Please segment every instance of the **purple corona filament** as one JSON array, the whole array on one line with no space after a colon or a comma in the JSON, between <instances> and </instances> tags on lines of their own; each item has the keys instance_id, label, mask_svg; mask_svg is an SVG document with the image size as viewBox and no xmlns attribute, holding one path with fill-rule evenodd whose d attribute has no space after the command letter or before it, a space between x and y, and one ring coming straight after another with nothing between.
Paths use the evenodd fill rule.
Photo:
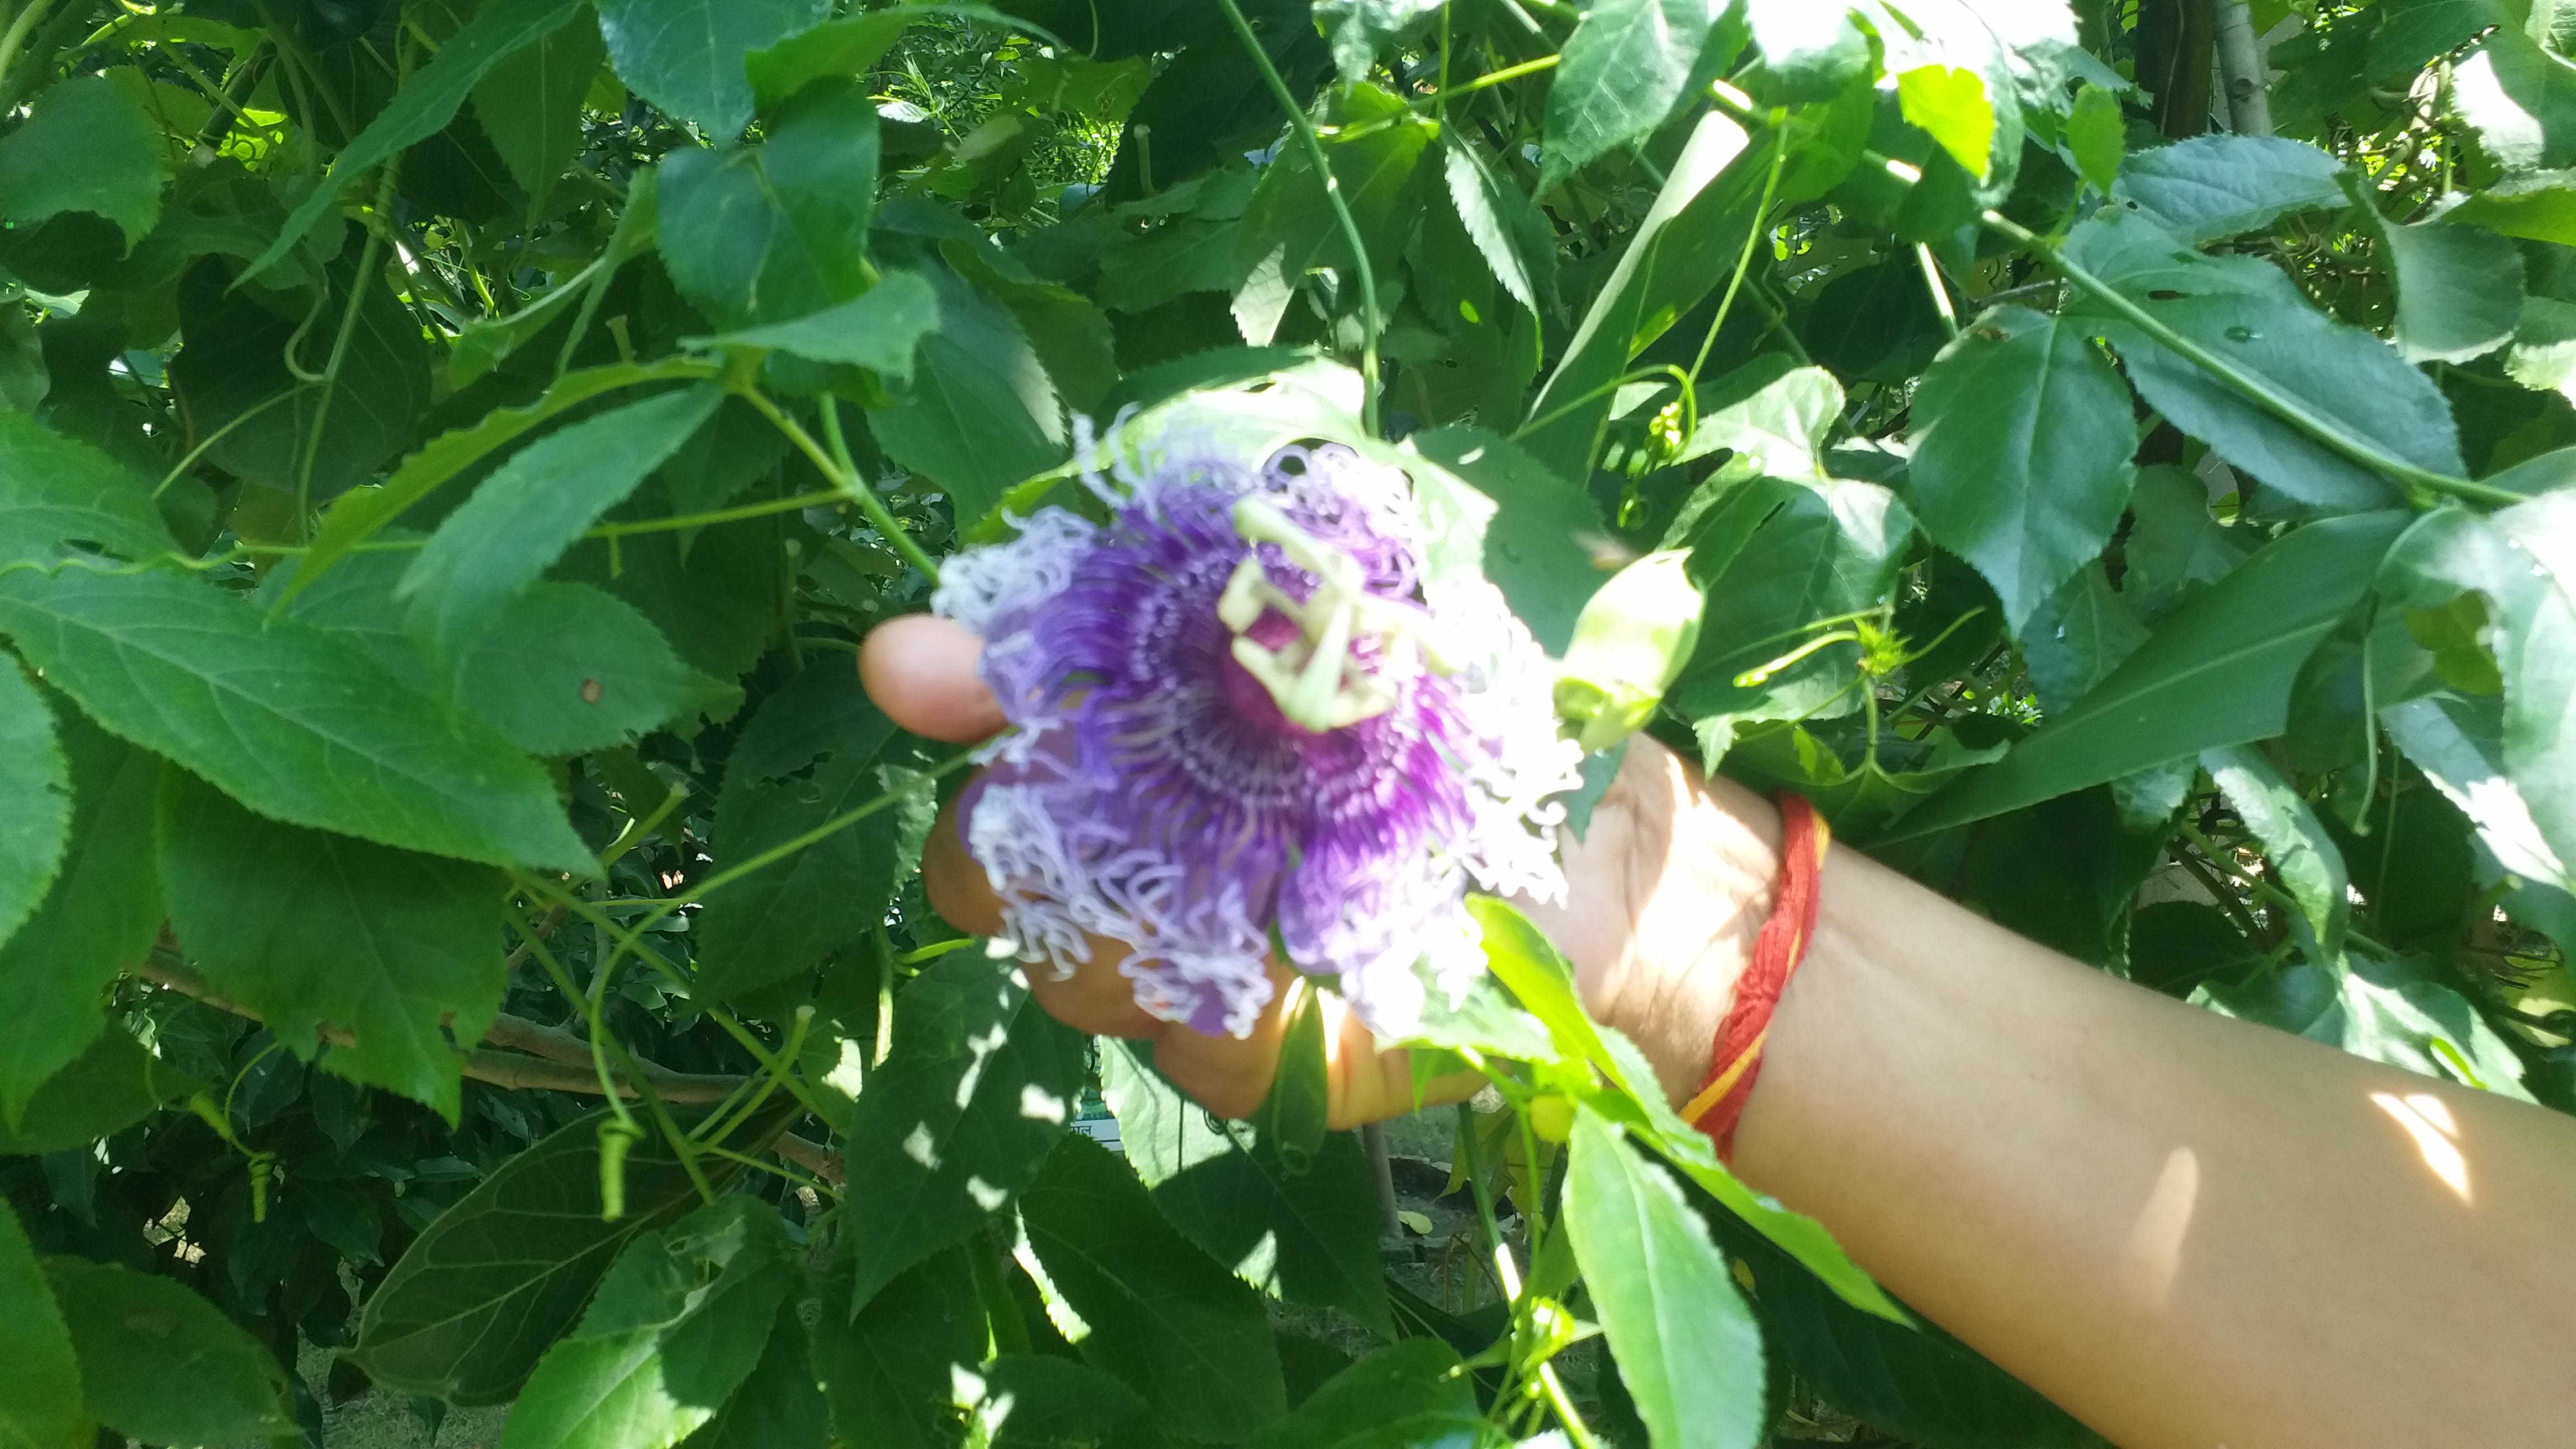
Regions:
<instances>
[{"instance_id":1,"label":"purple corona filament","mask_svg":"<svg viewBox=\"0 0 2576 1449\"><path fill-rule=\"evenodd\" d=\"M967 551L947 564L934 607L987 637L981 669L1010 723L961 814L963 838L1003 901L1004 933L1023 959L1066 974L1088 961L1095 935L1129 945L1122 968L1147 1012L1210 1033L1247 1034L1273 993L1265 956L1329 977L1375 1031L1394 1037L1412 1032L1434 987L1454 1001L1484 968L1476 930L1462 903L1468 887L1554 899L1564 888L1549 836L1581 752L1559 737L1544 655L1483 581L1426 590L1424 530L1404 474L1337 445L1287 447L1259 462L1176 446L1147 469L1120 462L1112 483L1086 478L1112 509L1105 526L1055 508L1029 518L1014 542Z\"/></svg>"}]
</instances>

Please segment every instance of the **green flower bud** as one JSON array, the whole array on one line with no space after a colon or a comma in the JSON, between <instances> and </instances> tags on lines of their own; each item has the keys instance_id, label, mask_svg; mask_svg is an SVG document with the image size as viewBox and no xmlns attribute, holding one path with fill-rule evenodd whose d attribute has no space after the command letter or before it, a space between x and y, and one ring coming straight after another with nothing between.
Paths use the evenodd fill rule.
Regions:
<instances>
[{"instance_id":1,"label":"green flower bud","mask_svg":"<svg viewBox=\"0 0 2576 1449\"><path fill-rule=\"evenodd\" d=\"M1579 617L1553 693L1559 715L1576 729L1578 740L1587 751L1604 750L1644 726L1696 648L1704 600L1686 572L1688 550L1668 550L1646 555L1620 571L1593 596Z\"/></svg>"}]
</instances>

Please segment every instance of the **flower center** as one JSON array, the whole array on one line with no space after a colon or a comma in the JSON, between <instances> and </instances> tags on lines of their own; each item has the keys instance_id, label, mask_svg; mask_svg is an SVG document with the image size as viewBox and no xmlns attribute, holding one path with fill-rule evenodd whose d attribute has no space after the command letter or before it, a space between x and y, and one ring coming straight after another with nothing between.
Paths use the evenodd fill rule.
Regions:
<instances>
[{"instance_id":1,"label":"flower center","mask_svg":"<svg viewBox=\"0 0 2576 1449\"><path fill-rule=\"evenodd\" d=\"M1420 657L1439 673L1451 672L1420 609L1367 592L1367 571L1354 555L1310 536L1267 499L1252 494L1236 501L1231 515L1238 534L1251 544L1273 543L1319 582L1311 596L1301 601L1273 582L1257 549L1238 563L1218 603L1219 617L1233 635L1231 657L1270 696L1285 720L1319 734L1387 713L1397 704L1397 688L1354 656L1352 645L1363 637L1377 640L1386 658ZM1274 613L1294 625L1295 636L1273 643L1256 627Z\"/></svg>"}]
</instances>

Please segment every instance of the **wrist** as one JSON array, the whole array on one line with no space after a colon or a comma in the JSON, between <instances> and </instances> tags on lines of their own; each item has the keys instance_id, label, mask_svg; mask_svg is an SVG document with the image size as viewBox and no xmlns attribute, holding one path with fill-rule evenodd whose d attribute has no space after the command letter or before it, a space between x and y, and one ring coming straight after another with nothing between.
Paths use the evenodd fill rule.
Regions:
<instances>
[{"instance_id":1,"label":"wrist","mask_svg":"<svg viewBox=\"0 0 2576 1449\"><path fill-rule=\"evenodd\" d=\"M1708 1073L1717 1033L1772 905L1779 864L1780 818L1771 803L1723 778L1713 780L1656 743L1632 739L1618 775L1597 806L1586 838L1564 842L1570 902L1536 914L1575 967L1585 1004L1597 1019L1629 1036L1645 1055L1669 1101L1682 1104L1698 1090Z\"/></svg>"}]
</instances>

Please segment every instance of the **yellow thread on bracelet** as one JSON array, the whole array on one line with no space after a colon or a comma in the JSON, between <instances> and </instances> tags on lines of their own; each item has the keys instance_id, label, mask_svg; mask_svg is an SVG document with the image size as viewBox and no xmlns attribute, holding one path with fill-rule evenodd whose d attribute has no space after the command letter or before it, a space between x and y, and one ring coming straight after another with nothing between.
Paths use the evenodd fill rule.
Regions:
<instances>
[{"instance_id":1,"label":"yellow thread on bracelet","mask_svg":"<svg viewBox=\"0 0 2576 1449\"><path fill-rule=\"evenodd\" d=\"M1696 1123L1727 1095L1761 1056L1769 1028L1766 1024L1742 1054L1683 1107L1681 1114L1684 1121Z\"/></svg>"}]
</instances>

